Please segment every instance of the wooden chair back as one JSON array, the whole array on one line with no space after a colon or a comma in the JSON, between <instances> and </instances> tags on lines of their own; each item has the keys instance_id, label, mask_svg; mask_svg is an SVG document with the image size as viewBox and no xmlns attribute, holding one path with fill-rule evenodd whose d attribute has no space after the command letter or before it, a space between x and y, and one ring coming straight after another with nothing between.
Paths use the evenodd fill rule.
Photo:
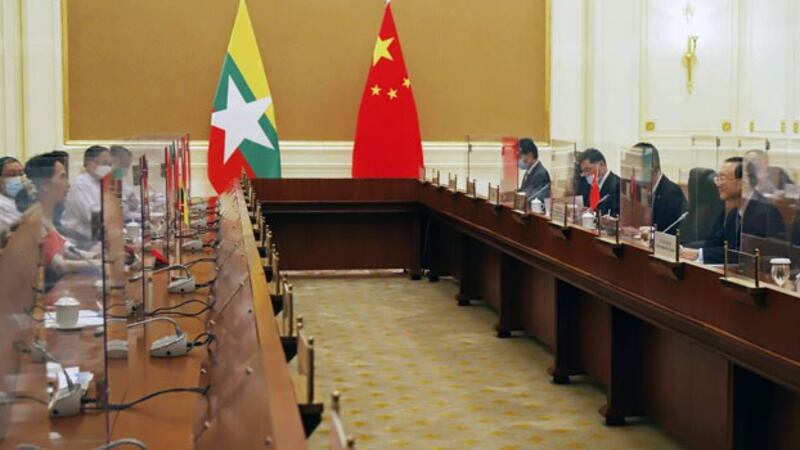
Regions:
<instances>
[{"instance_id":1,"label":"wooden chair back","mask_svg":"<svg viewBox=\"0 0 800 450\"><path fill-rule=\"evenodd\" d=\"M331 395L331 410L332 410L330 418L330 450L355 450L355 439L346 435L341 415L340 395L338 391L334 391Z\"/></svg>"},{"instance_id":2,"label":"wooden chair back","mask_svg":"<svg viewBox=\"0 0 800 450\"><path fill-rule=\"evenodd\" d=\"M302 317L298 317L297 328L297 356L298 360L297 363L298 373L306 378L306 394L305 403L310 404L314 402L314 340L312 336L306 336L303 327L303 322ZM303 401L303 399L298 399L298 401Z\"/></svg>"}]
</instances>

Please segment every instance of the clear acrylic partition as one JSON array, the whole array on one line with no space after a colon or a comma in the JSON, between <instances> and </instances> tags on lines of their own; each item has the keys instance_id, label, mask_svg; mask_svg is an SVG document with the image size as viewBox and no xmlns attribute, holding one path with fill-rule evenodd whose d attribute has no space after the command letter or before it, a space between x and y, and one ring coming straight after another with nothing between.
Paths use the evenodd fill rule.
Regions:
<instances>
[{"instance_id":1,"label":"clear acrylic partition","mask_svg":"<svg viewBox=\"0 0 800 450\"><path fill-rule=\"evenodd\" d=\"M673 161L671 149L662 149L661 160L662 167L673 167L677 164L677 176L673 178L671 174L675 174L675 169L668 169L664 173L677 183L682 190L687 200L687 217L679 224L680 244L692 248L702 248L715 229L721 226L722 215L724 214L724 204L719 195L714 179L719 168L718 151L722 143L720 138L698 136L693 138L691 144L687 146L676 147L677 161Z\"/></svg>"},{"instance_id":2,"label":"clear acrylic partition","mask_svg":"<svg viewBox=\"0 0 800 450\"><path fill-rule=\"evenodd\" d=\"M518 138L514 137L502 137L500 143L500 158L502 166L502 176L499 186L501 203L506 206L513 207L514 201L514 195L518 192L522 175L518 164L519 156L519 149Z\"/></svg>"},{"instance_id":3,"label":"clear acrylic partition","mask_svg":"<svg viewBox=\"0 0 800 450\"><path fill-rule=\"evenodd\" d=\"M151 312L163 306L164 296L155 294L166 291L169 274L154 275L154 271L177 262L175 230L176 216L176 197L177 187L175 167L175 155L180 136L141 137L127 143L138 169L131 171L131 178L125 182L137 191L139 219L125 223L125 241L139 260L128 266L128 278L134 280L126 286L124 302L127 307L127 319L111 322L112 331L108 338L122 337L121 332L117 337L114 329L115 325L125 326L146 320ZM153 341L172 332L172 326L164 321L137 324L128 329L127 341L131 350L128 358L139 358L144 348L149 348ZM111 359L110 364L112 379L112 401L120 402L127 391L138 389L133 380L126 381L124 369L129 361ZM112 309L112 313L119 317L119 309Z\"/></svg>"},{"instance_id":4,"label":"clear acrylic partition","mask_svg":"<svg viewBox=\"0 0 800 450\"><path fill-rule=\"evenodd\" d=\"M26 362L43 361L31 370L44 371L47 386L50 439L47 448L90 448L108 441L110 431L106 403L108 391L105 342L108 335L106 316L108 301L106 295L119 280L113 280L111 268L104 261L108 256L104 242L103 192L107 190L113 175L109 173L101 183L98 198L89 200L100 209L91 214L90 237L81 240L82 249L64 240L62 236L46 223L40 230L46 236L42 239L40 263L43 268L42 295L37 298L33 316L41 319L38 330L27 345L30 358Z\"/></svg>"},{"instance_id":5,"label":"clear acrylic partition","mask_svg":"<svg viewBox=\"0 0 800 450\"><path fill-rule=\"evenodd\" d=\"M687 216L680 224L679 228L681 245L690 248L701 248L705 246L715 231L723 227L726 211L716 182L718 174L728 158L743 156L744 152L741 147L743 140L734 137L694 136L691 141L689 158L679 171L678 182L687 198ZM666 158L662 155L662 165Z\"/></svg>"},{"instance_id":6,"label":"clear acrylic partition","mask_svg":"<svg viewBox=\"0 0 800 450\"><path fill-rule=\"evenodd\" d=\"M653 225L652 203L654 178L653 151L645 147L625 147L620 150L620 174L621 178L620 193L620 238L627 242L639 245L648 246L652 235ZM661 230L670 225L655 224ZM616 230L605 230L614 233Z\"/></svg>"},{"instance_id":7,"label":"clear acrylic partition","mask_svg":"<svg viewBox=\"0 0 800 450\"><path fill-rule=\"evenodd\" d=\"M42 272L39 268L39 243L42 231L42 217L40 208L36 207L26 213L15 230L0 237L0 318L0 369L0 447L12 449L24 444L50 447L50 426L47 403L49 399L47 372L43 360L32 361L31 348L44 337L41 323L44 311L39 307L42 294L34 291L43 288Z\"/></svg>"},{"instance_id":8,"label":"clear acrylic partition","mask_svg":"<svg viewBox=\"0 0 800 450\"><path fill-rule=\"evenodd\" d=\"M469 148L468 157L468 177L476 182L476 191L478 195L485 198L489 198L489 185L494 189L499 188L500 203L510 206L513 206L513 197L519 186L520 172L517 162L519 150L517 137L509 136L469 134L467 138ZM496 201L496 198L491 198L490 201Z\"/></svg>"},{"instance_id":9,"label":"clear acrylic partition","mask_svg":"<svg viewBox=\"0 0 800 450\"><path fill-rule=\"evenodd\" d=\"M123 205L131 197L135 196L137 204L142 205L142 192L135 179L139 174L141 158L147 158L148 176L147 204L149 208L149 222L143 228L152 232L150 234L159 251L163 251L164 239L166 232L166 217L167 211L166 207L167 185L165 161L165 150L172 141L167 137L141 137L127 141L126 148L132 152L132 170L126 172L123 181ZM141 221L140 205L134 208L137 214L131 214L126 210L126 223L132 221Z\"/></svg>"},{"instance_id":10,"label":"clear acrylic partition","mask_svg":"<svg viewBox=\"0 0 800 450\"><path fill-rule=\"evenodd\" d=\"M549 201L545 201L546 210L549 215L552 203L566 203L568 212L567 217L569 223L573 223L583 212L583 199L577 193L577 179L578 175L577 166L577 148L575 143L563 141L553 141L552 148L548 157L541 160L546 163L551 179L551 197Z\"/></svg>"},{"instance_id":11,"label":"clear acrylic partition","mask_svg":"<svg viewBox=\"0 0 800 450\"><path fill-rule=\"evenodd\" d=\"M466 183L469 178L469 166L470 154L472 147L468 136L466 141L459 145L458 148L451 151L439 151L427 152L425 155L425 163L421 173L420 179L431 182L435 180L438 174L440 184L448 187L448 180L454 180L458 189L462 191L466 189Z\"/></svg>"},{"instance_id":12,"label":"clear acrylic partition","mask_svg":"<svg viewBox=\"0 0 800 450\"><path fill-rule=\"evenodd\" d=\"M800 148L797 141L789 140L779 140L767 145L768 150L750 149L744 154L743 187L742 193L743 215L741 241L741 250L746 253L759 254L759 267L760 281L797 292L798 285L797 280L800 269L800 194L795 185L800 164Z\"/></svg>"},{"instance_id":13,"label":"clear acrylic partition","mask_svg":"<svg viewBox=\"0 0 800 450\"><path fill-rule=\"evenodd\" d=\"M127 358L118 358L117 353L122 345L125 349L135 346L135 342L129 339L128 324L136 321L134 306L140 303L141 281L128 284L128 275L132 275L130 268L136 259L135 243L131 241L126 250L126 234L130 240L127 230L140 239L140 232L135 232L137 222L124 223L124 194L131 192L125 188L122 178L115 178L122 173L116 172L103 179L102 202L102 210L103 214L102 231L103 244L102 255L105 280L103 287L106 316L106 347L107 351L109 399L111 403L121 403L127 396L129 379Z\"/></svg>"}]
</instances>

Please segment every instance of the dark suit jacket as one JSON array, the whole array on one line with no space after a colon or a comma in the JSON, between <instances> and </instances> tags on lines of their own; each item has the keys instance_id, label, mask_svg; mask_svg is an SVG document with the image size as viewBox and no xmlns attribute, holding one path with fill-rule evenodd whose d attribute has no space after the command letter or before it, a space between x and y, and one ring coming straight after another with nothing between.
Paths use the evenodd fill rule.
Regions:
<instances>
[{"instance_id":1,"label":"dark suit jacket","mask_svg":"<svg viewBox=\"0 0 800 450\"><path fill-rule=\"evenodd\" d=\"M686 211L687 205L687 201L681 189L664 175L662 177L654 193L652 208L652 223L656 225L657 231L662 231L671 225ZM676 224L668 233L675 235L679 227Z\"/></svg>"},{"instance_id":2,"label":"dark suit jacket","mask_svg":"<svg viewBox=\"0 0 800 450\"><path fill-rule=\"evenodd\" d=\"M533 200L534 193L536 197L542 199L550 198L550 194L551 190L549 185L551 182L550 176L547 170L540 161L532 170L523 177L519 190L527 195L529 200Z\"/></svg>"},{"instance_id":3,"label":"dark suit jacket","mask_svg":"<svg viewBox=\"0 0 800 450\"><path fill-rule=\"evenodd\" d=\"M600 194L601 199L607 195L610 195L604 202L599 205L598 209L601 215L609 214L613 217L618 217L620 209L620 178L610 170L606 176L607 178L601 187ZM582 177L580 177L576 195L582 195L585 207L590 207L590 199L591 185Z\"/></svg>"},{"instance_id":4,"label":"dark suit jacket","mask_svg":"<svg viewBox=\"0 0 800 450\"><path fill-rule=\"evenodd\" d=\"M760 194L755 192L745 206L743 217L739 217L738 210L732 210L726 216L723 227L717 229L703 248L703 261L707 264L720 264L724 262L724 241L728 240L729 250L741 250L741 233L760 237L773 238L780 240L786 240L785 228L782 217L776 207ZM737 258L729 258L734 263Z\"/></svg>"}]
</instances>

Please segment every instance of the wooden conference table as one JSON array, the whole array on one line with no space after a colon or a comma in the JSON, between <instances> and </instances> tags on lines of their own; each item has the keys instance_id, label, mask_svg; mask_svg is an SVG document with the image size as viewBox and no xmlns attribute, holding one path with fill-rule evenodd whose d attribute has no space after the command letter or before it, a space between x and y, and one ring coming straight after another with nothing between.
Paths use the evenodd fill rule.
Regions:
<instances>
[{"instance_id":1,"label":"wooden conference table","mask_svg":"<svg viewBox=\"0 0 800 450\"><path fill-rule=\"evenodd\" d=\"M648 415L688 445L700 449L763 448L800 448L800 298L770 286L755 300L753 293L721 284L719 271L691 263L665 265L654 260L647 249L637 245L610 246L585 229L553 227L544 217L519 215L508 208L416 180L285 179L253 181L281 254L282 269L364 269L405 268L417 279L426 268L435 276L451 275L460 281L458 304L463 305L480 298L498 312L497 335L503 338L518 330L525 330L553 351L554 359L549 375L555 383L568 383L571 376L586 373L602 383L607 393L607 404L598 406L608 425L624 425L626 417Z\"/></svg>"},{"instance_id":2,"label":"wooden conference table","mask_svg":"<svg viewBox=\"0 0 800 450\"><path fill-rule=\"evenodd\" d=\"M110 439L137 438L151 449L191 449L256 448L302 450L306 448L306 439L269 297L268 287L242 191L236 191L234 195L221 198L222 215L218 235L222 239L216 264L200 263L190 269L199 283L217 278L209 294L217 300L212 310L198 317L174 317L190 340L206 330L217 336L210 350L202 346L179 358L153 358L148 355L149 345L156 339L174 332L169 323L153 323L144 328L132 328L128 334L129 356L127 360L109 360L107 376L111 403L129 402L160 390L178 387L211 387L204 397L189 392L159 396L126 410L109 412ZM39 445L44 448L87 449L100 446L104 438L105 419L102 413L87 412L79 416L49 420L46 407L36 404L14 405L11 425L0 449L12 449L21 443ZM102 373L103 339L95 334L93 328L75 332L46 331L47 346L66 366L82 364L82 369ZM49 306L65 292L80 299L84 308L97 309L95 289L86 274L63 278L47 295L43 303ZM148 302L148 309L175 305L189 298L205 298L210 289L199 289L196 294L172 295L166 291L167 272L153 275L152 300ZM23 358L21 372L44 377L42 366ZM126 287L128 296L135 296L140 287L132 284ZM199 253L186 257L185 262L213 254ZM25 386L19 386L23 393L43 397L45 392L25 392ZM109 324L109 338L120 331ZM201 307L193 305L181 311L197 311ZM36 386L46 383L40 379Z\"/></svg>"}]
</instances>

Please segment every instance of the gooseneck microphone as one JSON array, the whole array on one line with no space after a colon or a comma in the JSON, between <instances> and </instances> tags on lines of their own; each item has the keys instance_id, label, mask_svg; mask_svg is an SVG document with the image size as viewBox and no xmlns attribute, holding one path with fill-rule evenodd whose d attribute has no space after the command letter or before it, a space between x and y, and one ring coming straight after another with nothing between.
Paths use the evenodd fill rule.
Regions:
<instances>
[{"instance_id":1,"label":"gooseneck microphone","mask_svg":"<svg viewBox=\"0 0 800 450\"><path fill-rule=\"evenodd\" d=\"M680 223L689 215L689 211L686 211L676 220L670 225L662 231L662 233L666 233L672 229Z\"/></svg>"}]
</instances>

